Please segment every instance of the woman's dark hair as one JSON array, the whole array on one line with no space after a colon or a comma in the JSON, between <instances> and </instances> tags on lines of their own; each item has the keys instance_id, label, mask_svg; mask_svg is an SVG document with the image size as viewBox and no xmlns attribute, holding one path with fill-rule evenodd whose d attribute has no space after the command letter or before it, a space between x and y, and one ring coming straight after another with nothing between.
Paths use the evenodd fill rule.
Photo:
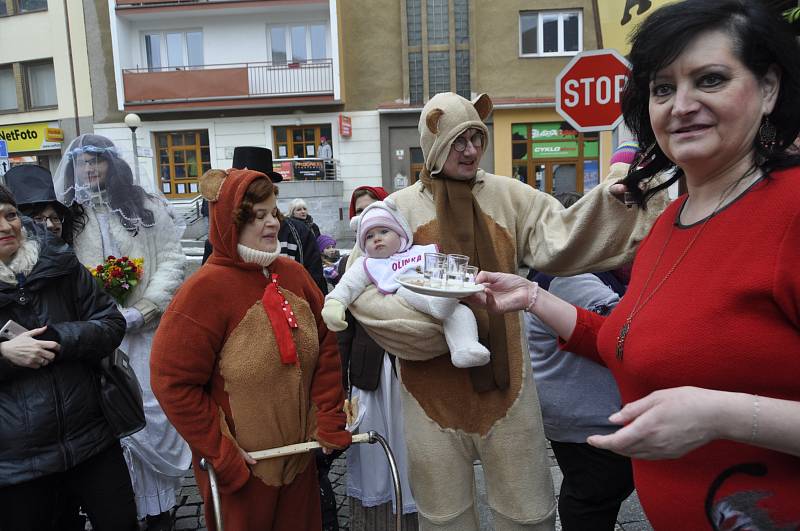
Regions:
<instances>
[{"instance_id":1,"label":"woman's dark hair","mask_svg":"<svg viewBox=\"0 0 800 531\"><path fill-rule=\"evenodd\" d=\"M277 188L269 178L257 178L249 184L246 190L241 203L233 212L234 222L239 232L244 226L255 218L255 214L253 210L253 206L258 203L262 202L274 195L277 195Z\"/></svg>"},{"instance_id":2,"label":"woman's dark hair","mask_svg":"<svg viewBox=\"0 0 800 531\"><path fill-rule=\"evenodd\" d=\"M13 195L9 189L4 186L5 185L0 184L0 204L10 204L16 208L17 208L17 203Z\"/></svg>"},{"instance_id":3,"label":"woman's dark hair","mask_svg":"<svg viewBox=\"0 0 800 531\"><path fill-rule=\"evenodd\" d=\"M622 97L622 109L626 123L642 147L642 156L631 167L623 182L642 208L651 196L670 185L684 174L679 167L674 176L666 182L643 193L638 184L662 172L677 167L666 156L656 142L649 115L650 82L658 71L672 63L692 40L703 32L721 30L732 38L735 56L760 80L774 64L781 74L778 96L770 120L777 130L774 147L766 147L754 139L755 165L767 176L771 171L800 164L800 159L786 152L800 131L800 48L789 25L758 0L686 0L661 7L652 13L636 30L631 38L632 49L628 57L632 65L630 78Z\"/></svg>"},{"instance_id":4,"label":"woman's dark hair","mask_svg":"<svg viewBox=\"0 0 800 531\"><path fill-rule=\"evenodd\" d=\"M133 220L141 220L143 226L152 226L155 222L155 216L152 210L146 207L146 200L153 197L142 188L134 183L132 170L126 161L117 155L114 143L102 135L87 134L82 137L81 145L75 149L96 155L101 160L107 162L108 170L106 187L108 191L108 204L117 214L121 223L127 230L135 231L141 228ZM75 170L74 165L75 154L69 153L66 169L66 176L70 185L74 185ZM80 213L73 211L76 215L74 219L79 220L74 226L73 236L79 234L84 228L86 219L82 209ZM68 196L67 200L74 199Z\"/></svg>"},{"instance_id":5,"label":"woman's dark hair","mask_svg":"<svg viewBox=\"0 0 800 531\"><path fill-rule=\"evenodd\" d=\"M85 226L85 214L82 206L78 203L74 203L73 206L66 210L62 224L62 233L61 237L64 242L71 245L74 243L74 236L80 232ZM35 203L20 207L20 211L25 215L32 218L42 213L47 207L52 205L52 203ZM80 223L80 229L75 228ZM77 212L78 217L75 216Z\"/></svg>"},{"instance_id":6,"label":"woman's dark hair","mask_svg":"<svg viewBox=\"0 0 800 531\"><path fill-rule=\"evenodd\" d=\"M564 208L568 208L577 202L583 195L579 193L574 191L569 191L567 192L562 192L554 193L553 196L562 204Z\"/></svg>"}]
</instances>

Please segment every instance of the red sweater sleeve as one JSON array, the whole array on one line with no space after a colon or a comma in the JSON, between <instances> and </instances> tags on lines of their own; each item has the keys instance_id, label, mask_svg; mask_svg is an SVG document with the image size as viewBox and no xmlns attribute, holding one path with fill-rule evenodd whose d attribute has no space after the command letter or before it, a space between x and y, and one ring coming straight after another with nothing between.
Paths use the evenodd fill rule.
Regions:
<instances>
[{"instance_id":1,"label":"red sweater sleeve","mask_svg":"<svg viewBox=\"0 0 800 531\"><path fill-rule=\"evenodd\" d=\"M597 337L600 329L604 322L605 317L586 309L576 306L577 314L577 320L575 328L571 337L566 341L559 337L559 348L563 351L571 352L585 357L605 367L605 363L600 356L597 347Z\"/></svg>"},{"instance_id":2,"label":"red sweater sleeve","mask_svg":"<svg viewBox=\"0 0 800 531\"><path fill-rule=\"evenodd\" d=\"M220 406L206 390L214 374L216 354L221 348L222 338L192 318L169 308L162 318L153 342L150 361L151 373L151 388L170 421L196 454L209 459L217 474L222 493L232 493L241 488L250 477L250 470L239 452L237 444L228 437L223 435L220 420Z\"/></svg>"},{"instance_id":3,"label":"red sweater sleeve","mask_svg":"<svg viewBox=\"0 0 800 531\"><path fill-rule=\"evenodd\" d=\"M800 328L800 274L798 270L800 263L800 213L797 213L789 225L779 247L774 275L773 290L773 295L778 304L789 320L795 327Z\"/></svg>"},{"instance_id":4,"label":"red sweater sleeve","mask_svg":"<svg viewBox=\"0 0 800 531\"><path fill-rule=\"evenodd\" d=\"M312 310L318 327L319 357L316 369L311 384L311 398L317 409L317 430L316 439L327 446L338 448L346 448L351 442L351 434L345 429L346 418L343 412L344 393L341 376L341 362L335 333L329 330L322 319L321 312L323 301L322 294L315 285L309 285L305 291L304 295Z\"/></svg>"}]
</instances>

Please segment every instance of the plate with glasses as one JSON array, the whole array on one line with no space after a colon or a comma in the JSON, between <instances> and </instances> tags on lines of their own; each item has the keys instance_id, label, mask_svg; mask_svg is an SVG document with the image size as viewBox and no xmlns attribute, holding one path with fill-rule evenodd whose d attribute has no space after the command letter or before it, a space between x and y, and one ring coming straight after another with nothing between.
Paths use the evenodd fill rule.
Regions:
<instances>
[{"instance_id":1,"label":"plate with glasses","mask_svg":"<svg viewBox=\"0 0 800 531\"><path fill-rule=\"evenodd\" d=\"M400 284L410 290L425 295L452 298L462 298L484 290L484 285L475 283L475 278L478 272L477 267L468 265L468 257L461 255L447 255L439 253L426 253L422 274L416 273L410 273L397 279Z\"/></svg>"}]
</instances>

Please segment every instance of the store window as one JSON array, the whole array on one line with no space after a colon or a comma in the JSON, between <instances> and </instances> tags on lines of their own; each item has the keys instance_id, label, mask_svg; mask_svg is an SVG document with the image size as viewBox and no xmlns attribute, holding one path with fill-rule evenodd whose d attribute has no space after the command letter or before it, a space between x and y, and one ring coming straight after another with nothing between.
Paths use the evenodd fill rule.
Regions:
<instances>
[{"instance_id":1,"label":"store window","mask_svg":"<svg viewBox=\"0 0 800 531\"><path fill-rule=\"evenodd\" d=\"M18 13L23 13L30 12L47 10L47 0L17 0L16 7Z\"/></svg>"},{"instance_id":2,"label":"store window","mask_svg":"<svg viewBox=\"0 0 800 531\"><path fill-rule=\"evenodd\" d=\"M512 155L513 177L539 190L549 193L556 193L572 191L585 193L599 184L599 133L579 133L565 122L512 124Z\"/></svg>"},{"instance_id":3,"label":"store window","mask_svg":"<svg viewBox=\"0 0 800 531\"><path fill-rule=\"evenodd\" d=\"M410 173L411 178L409 184L413 184L419 180L421 172L424 168L424 161L425 163L424 155L421 148L417 147L411 147L409 151L411 156Z\"/></svg>"},{"instance_id":4,"label":"store window","mask_svg":"<svg viewBox=\"0 0 800 531\"><path fill-rule=\"evenodd\" d=\"M56 107L58 103L57 100L55 76L54 69L52 61L29 63L24 65L25 73L25 83L27 99L29 108L36 109L52 107Z\"/></svg>"},{"instance_id":5,"label":"store window","mask_svg":"<svg viewBox=\"0 0 800 531\"><path fill-rule=\"evenodd\" d=\"M15 111L18 109L18 105L16 89L16 83L13 66L9 64L0 66L0 112L7 111Z\"/></svg>"},{"instance_id":6,"label":"store window","mask_svg":"<svg viewBox=\"0 0 800 531\"><path fill-rule=\"evenodd\" d=\"M274 143L274 153L276 157L281 159L290 158L317 158L320 144L320 137L325 137L331 148L335 151L332 141L330 124L322 125L309 125L289 127L274 127L273 131Z\"/></svg>"},{"instance_id":7,"label":"store window","mask_svg":"<svg viewBox=\"0 0 800 531\"><path fill-rule=\"evenodd\" d=\"M150 70L172 69L188 67L199 67L204 64L203 43L203 33L199 30L193 31L180 31L148 32L144 34L144 62Z\"/></svg>"},{"instance_id":8,"label":"store window","mask_svg":"<svg viewBox=\"0 0 800 531\"><path fill-rule=\"evenodd\" d=\"M267 45L272 63L277 65L291 63L302 63L329 60L328 47L327 23L313 23L311 24L296 24L269 27L267 33L268 44Z\"/></svg>"},{"instance_id":9,"label":"store window","mask_svg":"<svg viewBox=\"0 0 800 531\"><path fill-rule=\"evenodd\" d=\"M538 12L524 11L519 14L520 41L519 50L520 56L537 56L574 55L582 50L582 11L542 11Z\"/></svg>"},{"instance_id":10,"label":"store window","mask_svg":"<svg viewBox=\"0 0 800 531\"><path fill-rule=\"evenodd\" d=\"M198 178L211 167L210 160L209 137L207 129L198 131L160 132L154 134L157 151L157 162L161 191L167 198L176 198L195 197L199 192Z\"/></svg>"}]
</instances>

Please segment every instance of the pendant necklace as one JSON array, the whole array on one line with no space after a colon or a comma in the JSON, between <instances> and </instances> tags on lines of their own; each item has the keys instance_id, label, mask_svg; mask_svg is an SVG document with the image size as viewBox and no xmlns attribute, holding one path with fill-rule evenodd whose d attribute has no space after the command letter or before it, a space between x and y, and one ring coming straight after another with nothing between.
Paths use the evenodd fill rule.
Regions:
<instances>
[{"instance_id":1,"label":"pendant necklace","mask_svg":"<svg viewBox=\"0 0 800 531\"><path fill-rule=\"evenodd\" d=\"M618 360L622 361L624 354L624 345L634 318L652 299L657 292L677 268L702 233L709 221L718 214L725 200L741 181L740 179L722 195L720 201L712 212L706 219L662 279L657 284L644 300L642 299L673 235L675 228L674 223L665 241L630 313L623 324L617 337L616 356Z\"/></svg>"}]
</instances>

